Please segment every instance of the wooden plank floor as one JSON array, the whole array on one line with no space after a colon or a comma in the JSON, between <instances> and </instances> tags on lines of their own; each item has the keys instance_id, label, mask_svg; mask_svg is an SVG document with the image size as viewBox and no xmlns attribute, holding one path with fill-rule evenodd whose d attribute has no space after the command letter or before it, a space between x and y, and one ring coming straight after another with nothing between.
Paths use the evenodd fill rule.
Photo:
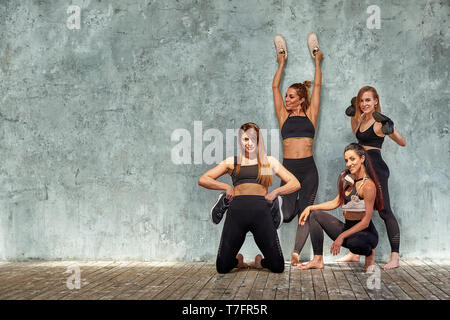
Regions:
<instances>
[{"instance_id":1,"label":"wooden plank floor","mask_svg":"<svg viewBox=\"0 0 450 320\"><path fill-rule=\"evenodd\" d=\"M382 271L380 263L376 264L375 272L368 273L361 271L362 263L326 263L324 270L299 270L290 266L287 261L284 273L277 274L264 270L248 269L234 270L227 274L218 274L215 269L215 264L210 262L149 262L127 261L58 261L0 262L0 300L111 300L115 299L152 300L324 300L450 300L450 260L415 259L401 260L401 267L393 270ZM67 282L75 276L75 270L79 270L80 288L69 289Z\"/></svg>"}]
</instances>

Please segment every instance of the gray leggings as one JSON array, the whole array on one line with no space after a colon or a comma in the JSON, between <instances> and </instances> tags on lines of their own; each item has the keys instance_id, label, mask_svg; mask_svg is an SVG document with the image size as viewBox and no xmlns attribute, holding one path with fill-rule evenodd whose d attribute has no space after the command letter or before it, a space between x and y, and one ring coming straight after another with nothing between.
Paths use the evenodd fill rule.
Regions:
<instances>
[{"instance_id":1,"label":"gray leggings","mask_svg":"<svg viewBox=\"0 0 450 320\"><path fill-rule=\"evenodd\" d=\"M345 224L335 217L321 210L315 210L310 213L309 219L310 223L310 233L314 254L315 255L323 255L323 241L324 237L323 232L324 230L331 239L334 240L343 232L349 229L362 220L345 220ZM369 256L372 254L372 250L378 245L378 234L372 220L367 228L344 239L342 246L349 249L352 253L362 255Z\"/></svg>"}]
</instances>

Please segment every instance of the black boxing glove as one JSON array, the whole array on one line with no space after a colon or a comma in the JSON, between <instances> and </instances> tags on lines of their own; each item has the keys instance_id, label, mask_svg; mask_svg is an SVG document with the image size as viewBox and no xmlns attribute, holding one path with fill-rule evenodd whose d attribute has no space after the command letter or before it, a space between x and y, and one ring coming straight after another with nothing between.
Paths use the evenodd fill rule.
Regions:
<instances>
[{"instance_id":1,"label":"black boxing glove","mask_svg":"<svg viewBox=\"0 0 450 320\"><path fill-rule=\"evenodd\" d=\"M380 122L382 125L382 131L385 135L389 135L393 133L394 131L394 124L392 120L386 116L378 112L374 111L373 114L373 116L376 122Z\"/></svg>"},{"instance_id":2,"label":"black boxing glove","mask_svg":"<svg viewBox=\"0 0 450 320\"><path fill-rule=\"evenodd\" d=\"M355 115L356 109L356 97L353 97L351 100L351 105L347 108L345 112L347 116L352 117Z\"/></svg>"}]
</instances>

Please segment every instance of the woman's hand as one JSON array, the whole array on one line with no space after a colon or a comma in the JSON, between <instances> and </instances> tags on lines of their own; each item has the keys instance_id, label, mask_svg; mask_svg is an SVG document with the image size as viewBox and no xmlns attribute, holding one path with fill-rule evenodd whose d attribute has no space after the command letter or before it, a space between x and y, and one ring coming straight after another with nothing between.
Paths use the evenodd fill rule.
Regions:
<instances>
[{"instance_id":1,"label":"woman's hand","mask_svg":"<svg viewBox=\"0 0 450 320\"><path fill-rule=\"evenodd\" d=\"M277 59L278 63L280 66L284 66L285 62L286 62L285 53L283 52L281 53L277 53Z\"/></svg>"},{"instance_id":2,"label":"woman's hand","mask_svg":"<svg viewBox=\"0 0 450 320\"><path fill-rule=\"evenodd\" d=\"M234 189L233 187L229 185L227 189L226 190L226 198L229 202L233 200L234 194Z\"/></svg>"},{"instance_id":3,"label":"woman's hand","mask_svg":"<svg viewBox=\"0 0 450 320\"><path fill-rule=\"evenodd\" d=\"M299 220L299 225L303 225L302 226L306 223L306 221L308 218L310 214L310 206L307 206L301 214Z\"/></svg>"},{"instance_id":4,"label":"woman's hand","mask_svg":"<svg viewBox=\"0 0 450 320\"><path fill-rule=\"evenodd\" d=\"M330 252L331 254L335 255L339 254L340 250L340 248L342 245L344 239L340 234L333 243L331 247Z\"/></svg>"},{"instance_id":5,"label":"woman's hand","mask_svg":"<svg viewBox=\"0 0 450 320\"><path fill-rule=\"evenodd\" d=\"M273 191L265 195L265 197L266 201L270 204L272 204L275 199L276 199L278 195L275 191L274 193L275 190L273 190Z\"/></svg>"},{"instance_id":6,"label":"woman's hand","mask_svg":"<svg viewBox=\"0 0 450 320\"><path fill-rule=\"evenodd\" d=\"M320 63L323 58L323 54L321 50L319 49L315 54L314 56L315 60L315 61Z\"/></svg>"}]
</instances>

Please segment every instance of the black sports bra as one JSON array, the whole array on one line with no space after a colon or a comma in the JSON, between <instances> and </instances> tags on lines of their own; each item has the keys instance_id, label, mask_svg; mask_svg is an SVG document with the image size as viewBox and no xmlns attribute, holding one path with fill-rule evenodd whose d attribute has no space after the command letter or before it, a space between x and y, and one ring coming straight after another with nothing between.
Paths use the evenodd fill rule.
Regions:
<instances>
[{"instance_id":1,"label":"black sports bra","mask_svg":"<svg viewBox=\"0 0 450 320\"><path fill-rule=\"evenodd\" d=\"M356 138L358 139L358 143L365 146L369 146L379 148L381 149L384 141L384 137L377 136L373 129L373 128L375 121L370 127L363 132L360 131L360 127L358 127L358 129L356 133Z\"/></svg>"},{"instance_id":2,"label":"black sports bra","mask_svg":"<svg viewBox=\"0 0 450 320\"><path fill-rule=\"evenodd\" d=\"M306 116L289 116L283 124L281 130L281 135L284 140L288 138L314 138L315 133L315 129L313 124L309 118L305 115Z\"/></svg>"},{"instance_id":3,"label":"black sports bra","mask_svg":"<svg viewBox=\"0 0 450 320\"><path fill-rule=\"evenodd\" d=\"M233 186L236 186L245 183L252 183L261 184L257 181L258 173L258 166L257 164L253 165L241 166L238 174L236 174L237 160L237 156L235 156L234 159L234 167L231 176L233 184Z\"/></svg>"}]
</instances>

